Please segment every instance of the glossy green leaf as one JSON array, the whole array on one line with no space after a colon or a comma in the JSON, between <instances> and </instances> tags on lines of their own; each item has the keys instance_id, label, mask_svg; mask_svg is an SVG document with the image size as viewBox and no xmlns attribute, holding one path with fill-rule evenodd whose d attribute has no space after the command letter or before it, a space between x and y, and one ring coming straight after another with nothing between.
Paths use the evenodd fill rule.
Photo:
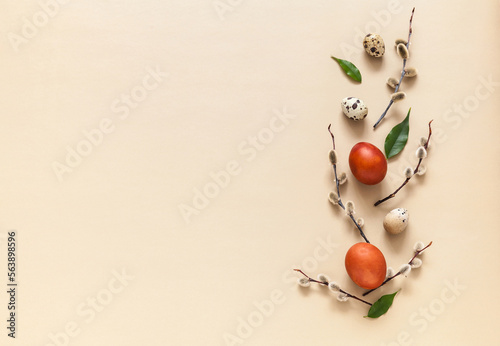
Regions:
<instances>
[{"instance_id":1,"label":"glossy green leaf","mask_svg":"<svg viewBox=\"0 0 500 346\"><path fill-rule=\"evenodd\" d=\"M359 70L355 65L350 62L346 60L340 59L337 58L332 56L331 58L337 62L347 75L357 82L361 83L362 79L362 78L361 74Z\"/></svg>"},{"instance_id":2,"label":"glossy green leaf","mask_svg":"<svg viewBox=\"0 0 500 346\"><path fill-rule=\"evenodd\" d=\"M402 122L395 126L393 128L387 136L385 140L385 154L388 159L396 155L404 148L406 144L408 139L409 129L409 120L411 109L410 108L406 117Z\"/></svg>"},{"instance_id":3,"label":"glossy green leaf","mask_svg":"<svg viewBox=\"0 0 500 346\"><path fill-rule=\"evenodd\" d=\"M383 296L373 304L369 310L368 315L363 317L376 318L377 318L385 314L392 305L394 299L396 295L399 291L397 291L392 294L385 295Z\"/></svg>"}]
</instances>

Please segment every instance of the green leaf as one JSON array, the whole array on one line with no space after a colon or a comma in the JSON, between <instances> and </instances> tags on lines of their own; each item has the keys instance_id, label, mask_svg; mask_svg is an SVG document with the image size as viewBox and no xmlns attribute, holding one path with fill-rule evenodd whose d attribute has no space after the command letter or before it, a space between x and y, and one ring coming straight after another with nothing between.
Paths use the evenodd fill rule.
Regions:
<instances>
[{"instance_id":1,"label":"green leaf","mask_svg":"<svg viewBox=\"0 0 500 346\"><path fill-rule=\"evenodd\" d=\"M395 126L393 128L387 136L385 140L385 154L388 159L396 155L404 148L406 144L408 139L409 129L409 120L411 109L410 108L406 117L402 122Z\"/></svg>"},{"instance_id":2,"label":"green leaf","mask_svg":"<svg viewBox=\"0 0 500 346\"><path fill-rule=\"evenodd\" d=\"M337 58L332 56L331 58L336 61L349 77L358 82L361 83L362 79L362 78L361 74L359 70L355 65L350 62L346 60L340 59Z\"/></svg>"},{"instance_id":3,"label":"green leaf","mask_svg":"<svg viewBox=\"0 0 500 346\"><path fill-rule=\"evenodd\" d=\"M393 303L394 298L399 291L397 291L392 294L385 295L383 296L373 304L369 310L368 315L363 317L376 318L377 318L385 314L392 305Z\"/></svg>"}]
</instances>

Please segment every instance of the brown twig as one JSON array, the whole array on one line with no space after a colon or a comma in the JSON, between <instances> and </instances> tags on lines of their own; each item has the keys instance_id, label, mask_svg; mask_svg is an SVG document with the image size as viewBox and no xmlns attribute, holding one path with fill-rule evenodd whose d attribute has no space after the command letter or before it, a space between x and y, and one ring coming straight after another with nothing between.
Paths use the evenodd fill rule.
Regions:
<instances>
[{"instance_id":1,"label":"brown twig","mask_svg":"<svg viewBox=\"0 0 500 346\"><path fill-rule=\"evenodd\" d=\"M335 178L337 194L338 198L338 204L344 211L346 208L341 199L339 183L337 172L336 164L332 164ZM353 215L351 213L349 216L352 221L355 225L360 233L360 234L365 241L366 243L370 243L366 236L365 235L361 227L355 219ZM332 138L333 151L334 149L335 151L335 141L334 136L331 130L331 123L328 127L328 130Z\"/></svg>"},{"instance_id":2,"label":"brown twig","mask_svg":"<svg viewBox=\"0 0 500 346\"><path fill-rule=\"evenodd\" d=\"M403 59L403 64L402 71L399 82L398 83L395 88L394 93L398 92L399 89L403 79L405 75L405 70L407 59ZM387 107L377 121L373 126L374 130L386 115L388 111L394 102L392 99L391 99ZM415 9L416 8L413 8L410 19L409 24L409 31L408 38L406 46L409 52L410 41L412 33L412 21Z\"/></svg>"},{"instance_id":3,"label":"brown twig","mask_svg":"<svg viewBox=\"0 0 500 346\"><path fill-rule=\"evenodd\" d=\"M386 197L375 202L374 206L377 206L386 201L394 197L410 180L418 171L423 160L423 158L420 158L414 170L412 175L406 178L402 185L398 187L395 191ZM425 150L426 148L427 150L432 133L432 131L431 124L433 120L432 119L429 123L429 132L427 140L425 144L423 146Z\"/></svg>"},{"instance_id":4,"label":"brown twig","mask_svg":"<svg viewBox=\"0 0 500 346\"><path fill-rule=\"evenodd\" d=\"M370 290L362 294L365 296L377 289L381 287L396 277L402 274L399 272L386 279L381 285L376 288ZM426 249L432 245L432 240L429 244L420 250L416 250L414 256L409 260L408 264L411 265L414 259L421 253Z\"/></svg>"},{"instance_id":5,"label":"brown twig","mask_svg":"<svg viewBox=\"0 0 500 346\"><path fill-rule=\"evenodd\" d=\"M296 271L302 274L303 275L311 282L317 283L321 285L328 286L329 284L328 282L324 282L317 280L314 279L310 277L301 270L299 269L294 269L294 271ZM341 289L339 289L339 292L346 294L349 297L364 303L370 306L372 306L372 303L370 303L349 293Z\"/></svg>"}]
</instances>

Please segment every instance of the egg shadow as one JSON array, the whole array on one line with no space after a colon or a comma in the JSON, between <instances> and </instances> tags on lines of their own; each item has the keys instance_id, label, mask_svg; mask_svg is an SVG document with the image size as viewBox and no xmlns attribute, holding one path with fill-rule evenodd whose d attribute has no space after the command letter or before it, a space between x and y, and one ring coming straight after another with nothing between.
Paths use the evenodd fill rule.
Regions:
<instances>
[{"instance_id":1,"label":"egg shadow","mask_svg":"<svg viewBox=\"0 0 500 346\"><path fill-rule=\"evenodd\" d=\"M410 231L411 233L411 228L409 224L409 218L408 220L408 224L405 230L399 234L391 234L384 229L382 225L382 227L384 231L384 242L390 246L392 251L396 253L400 253L402 251L406 251L408 250L404 247L405 241L405 239L409 236L407 235Z\"/></svg>"},{"instance_id":2,"label":"egg shadow","mask_svg":"<svg viewBox=\"0 0 500 346\"><path fill-rule=\"evenodd\" d=\"M313 293L309 286L307 287L297 286L297 289L300 295L301 294L303 296L308 296Z\"/></svg>"},{"instance_id":3,"label":"egg shadow","mask_svg":"<svg viewBox=\"0 0 500 346\"><path fill-rule=\"evenodd\" d=\"M313 282L310 283L310 287L306 287L298 286L297 288L299 292L302 296L308 296L312 294L319 294L323 296L330 296L330 290L326 286Z\"/></svg>"},{"instance_id":4,"label":"egg shadow","mask_svg":"<svg viewBox=\"0 0 500 346\"><path fill-rule=\"evenodd\" d=\"M382 192L385 188L384 180L380 183L373 185L367 185L360 182L351 174L348 175L348 184L346 188L346 192L350 193L355 195L352 198L356 200L362 208L366 208L366 209L374 207L375 200L378 200Z\"/></svg>"},{"instance_id":5,"label":"egg shadow","mask_svg":"<svg viewBox=\"0 0 500 346\"><path fill-rule=\"evenodd\" d=\"M383 56L379 57L373 57L369 55L369 54L365 52L363 59L364 63L368 64L370 67L370 69L378 71L379 70L383 67L384 63L384 61Z\"/></svg>"},{"instance_id":6,"label":"egg shadow","mask_svg":"<svg viewBox=\"0 0 500 346\"><path fill-rule=\"evenodd\" d=\"M353 134L358 138L360 138L364 132L366 127L366 116L364 119L360 120L353 120L349 118L344 114L342 110L341 109L340 113L344 123L348 125L347 127L352 134Z\"/></svg>"}]
</instances>

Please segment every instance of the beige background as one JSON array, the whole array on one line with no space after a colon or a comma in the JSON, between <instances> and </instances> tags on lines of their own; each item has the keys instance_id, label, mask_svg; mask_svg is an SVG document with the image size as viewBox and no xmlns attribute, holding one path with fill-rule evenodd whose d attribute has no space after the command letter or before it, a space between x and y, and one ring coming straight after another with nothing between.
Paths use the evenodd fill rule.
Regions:
<instances>
[{"instance_id":1,"label":"beige background","mask_svg":"<svg viewBox=\"0 0 500 346\"><path fill-rule=\"evenodd\" d=\"M235 345L493 345L497 343L499 264L498 202L499 142L499 1L270 1L152 1L72 1L46 8L52 16L44 15L38 1L2 2L1 102L2 108L0 189L1 281L6 284L6 231L18 230L18 286L17 339L12 341L2 327L1 345L231 345L223 340L232 334ZM384 253L389 265L396 267L410 258L415 241L435 242L423 258L424 264L407 278L399 278L370 298L402 288L389 314L377 320L362 319L367 307L354 301L339 303L331 293L318 287L298 289L291 268L300 267L312 274L325 273L353 293L361 294L346 275L342 260L349 246L361 239L341 212L328 204L326 196L333 186L327 155L332 145L325 127L332 122L337 139L340 169L348 172L349 182L342 188L343 198L355 201L357 215L366 219L365 233ZM353 179L346 164L349 150L357 141L369 141L382 148L385 136L412 106L410 141L403 152L389 162L389 176L377 187L362 186ZM421 71L417 79L402 85L409 97L392 108L388 117L375 132L370 128L387 103L389 92L384 79L399 74L401 62L392 48L393 39L407 36L409 13L416 4L410 63ZM426 176L416 178L393 200L375 209L372 203L399 185L404 167L413 162L418 138L427 134L427 122L433 118L435 137L428 155ZM179 207L192 204L196 189L213 188L212 173L226 169L227 164L235 175L197 214L184 218ZM381 226L384 214L399 206L410 210L410 227L399 237L388 237ZM382 60L373 60L360 50L359 35L376 30L386 39L387 52ZM354 95L364 100L371 111L364 122L352 123L341 114L340 99ZM329 55L351 59L363 73L363 84L350 83ZM67 152L78 147L90 153L58 180L53 163L65 164ZM103 123L113 129L91 147L85 147L85 131L97 130ZM260 133L267 142L252 153L249 138ZM0 294L0 318L7 320L6 285ZM143 100L125 107L120 96L132 93ZM279 127L275 114L288 114L288 124ZM264 316L254 304L266 301ZM120 282L115 279L118 271L129 276ZM272 122L281 132L266 130ZM254 327L244 327L249 318Z\"/></svg>"}]
</instances>

